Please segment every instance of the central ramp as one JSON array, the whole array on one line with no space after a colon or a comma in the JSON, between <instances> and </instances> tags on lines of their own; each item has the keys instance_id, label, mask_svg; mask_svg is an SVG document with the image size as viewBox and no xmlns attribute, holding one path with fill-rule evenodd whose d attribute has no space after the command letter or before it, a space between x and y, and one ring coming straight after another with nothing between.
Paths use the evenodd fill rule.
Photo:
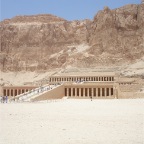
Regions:
<instances>
[{"instance_id":1,"label":"central ramp","mask_svg":"<svg viewBox=\"0 0 144 144\"><path fill-rule=\"evenodd\" d=\"M51 99L62 99L64 96L64 90L63 85L59 85L61 86L55 88L51 90L46 92L46 93L40 95L34 98L31 98L32 103L33 102L37 101L41 101Z\"/></svg>"}]
</instances>

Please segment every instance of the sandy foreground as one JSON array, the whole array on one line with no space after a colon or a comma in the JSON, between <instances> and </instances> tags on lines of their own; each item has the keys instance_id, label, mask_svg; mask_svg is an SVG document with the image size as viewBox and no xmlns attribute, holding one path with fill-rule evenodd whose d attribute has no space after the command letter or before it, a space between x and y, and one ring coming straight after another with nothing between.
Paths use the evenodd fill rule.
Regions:
<instances>
[{"instance_id":1,"label":"sandy foreground","mask_svg":"<svg viewBox=\"0 0 144 144\"><path fill-rule=\"evenodd\" d=\"M67 99L63 100L50 101L41 103L16 103L0 104L0 144L144 144L144 99L126 100L118 100L114 99L110 100L92 100L94 101L86 100L74 100Z\"/></svg>"}]
</instances>

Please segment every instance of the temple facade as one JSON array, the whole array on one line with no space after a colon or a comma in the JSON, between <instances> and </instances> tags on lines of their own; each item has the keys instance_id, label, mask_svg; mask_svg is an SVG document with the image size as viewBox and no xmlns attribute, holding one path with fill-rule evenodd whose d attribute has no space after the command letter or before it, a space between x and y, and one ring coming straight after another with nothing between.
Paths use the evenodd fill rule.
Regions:
<instances>
[{"instance_id":1,"label":"temple facade","mask_svg":"<svg viewBox=\"0 0 144 144\"><path fill-rule=\"evenodd\" d=\"M143 93L141 93L141 89L142 90L144 85L144 81L140 79L134 78L129 78L121 77L112 72L94 72L92 73L63 73L55 75L53 75L48 78L46 86L40 86L42 87L36 86L8 86L2 87L2 91L4 96L15 97L22 94L23 93L28 93L28 91L31 91L37 89L46 89L48 90L44 92L33 98L33 101L60 98L66 97L69 98L81 98L85 99L89 98L98 99L103 99L124 98L137 98L144 97ZM56 86L54 85L58 85L60 86L53 89L48 89L48 86Z\"/></svg>"},{"instance_id":2,"label":"temple facade","mask_svg":"<svg viewBox=\"0 0 144 144\"><path fill-rule=\"evenodd\" d=\"M7 96L11 97L16 96L29 91L36 88L36 86L4 86L2 89L3 96Z\"/></svg>"}]
</instances>

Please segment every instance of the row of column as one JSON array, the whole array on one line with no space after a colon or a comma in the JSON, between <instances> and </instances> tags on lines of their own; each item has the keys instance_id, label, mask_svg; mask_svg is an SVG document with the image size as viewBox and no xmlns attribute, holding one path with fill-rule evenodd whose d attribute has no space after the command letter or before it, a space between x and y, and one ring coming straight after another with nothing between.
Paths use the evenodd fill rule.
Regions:
<instances>
[{"instance_id":1,"label":"row of column","mask_svg":"<svg viewBox=\"0 0 144 144\"><path fill-rule=\"evenodd\" d=\"M55 82L70 81L114 81L114 77L51 77L50 80L50 82Z\"/></svg>"},{"instance_id":2,"label":"row of column","mask_svg":"<svg viewBox=\"0 0 144 144\"><path fill-rule=\"evenodd\" d=\"M83 97L91 97L89 96L94 97L101 97L112 96L114 95L114 91L113 88L65 88L65 96L69 96L72 97L76 96Z\"/></svg>"},{"instance_id":3,"label":"row of column","mask_svg":"<svg viewBox=\"0 0 144 144\"><path fill-rule=\"evenodd\" d=\"M28 91L32 89L4 89L3 91L3 95L6 96L14 96L19 95Z\"/></svg>"}]
</instances>

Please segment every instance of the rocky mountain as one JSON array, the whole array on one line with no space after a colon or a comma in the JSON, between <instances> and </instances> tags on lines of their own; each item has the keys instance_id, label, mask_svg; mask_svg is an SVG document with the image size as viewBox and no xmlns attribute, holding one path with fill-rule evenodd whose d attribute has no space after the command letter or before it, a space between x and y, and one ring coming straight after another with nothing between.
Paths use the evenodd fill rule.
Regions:
<instances>
[{"instance_id":1,"label":"rocky mountain","mask_svg":"<svg viewBox=\"0 0 144 144\"><path fill-rule=\"evenodd\" d=\"M19 71L46 71L58 68L65 69L70 67L81 68L113 67L119 66L123 66L125 64L130 64L134 63L142 58L144 54L144 4L134 5L127 5L123 7L111 10L107 7L100 11L96 14L93 20L73 21L68 21L64 19L51 15L45 14L47 15L23 16L17 16L11 19L5 20L0 23L0 35L1 39L0 52L0 70L5 72L10 71L18 72Z\"/></svg>"},{"instance_id":2,"label":"rocky mountain","mask_svg":"<svg viewBox=\"0 0 144 144\"><path fill-rule=\"evenodd\" d=\"M144 4L140 4L142 5L127 5L121 8L111 10L107 7L105 7L103 11L98 12L98 13L94 18L93 22L92 22L90 31L89 36L89 44L93 47L90 49L90 53L101 55L105 53L104 57L108 63L109 64L113 63L123 65L123 63L131 63L135 61L136 59L140 59L144 54Z\"/></svg>"},{"instance_id":3,"label":"rocky mountain","mask_svg":"<svg viewBox=\"0 0 144 144\"><path fill-rule=\"evenodd\" d=\"M66 62L69 56L68 49L74 49L74 45L78 45L80 44L87 43L87 30L86 25L90 24L90 20L78 21L74 21L70 22L52 15L39 15L37 16L19 16L12 19L1 22L0 31L1 37L0 60L1 66L1 70L10 71L19 71L24 70L28 71L43 70L60 67ZM57 54L60 53L59 56L55 57L54 54Z\"/></svg>"}]
</instances>

